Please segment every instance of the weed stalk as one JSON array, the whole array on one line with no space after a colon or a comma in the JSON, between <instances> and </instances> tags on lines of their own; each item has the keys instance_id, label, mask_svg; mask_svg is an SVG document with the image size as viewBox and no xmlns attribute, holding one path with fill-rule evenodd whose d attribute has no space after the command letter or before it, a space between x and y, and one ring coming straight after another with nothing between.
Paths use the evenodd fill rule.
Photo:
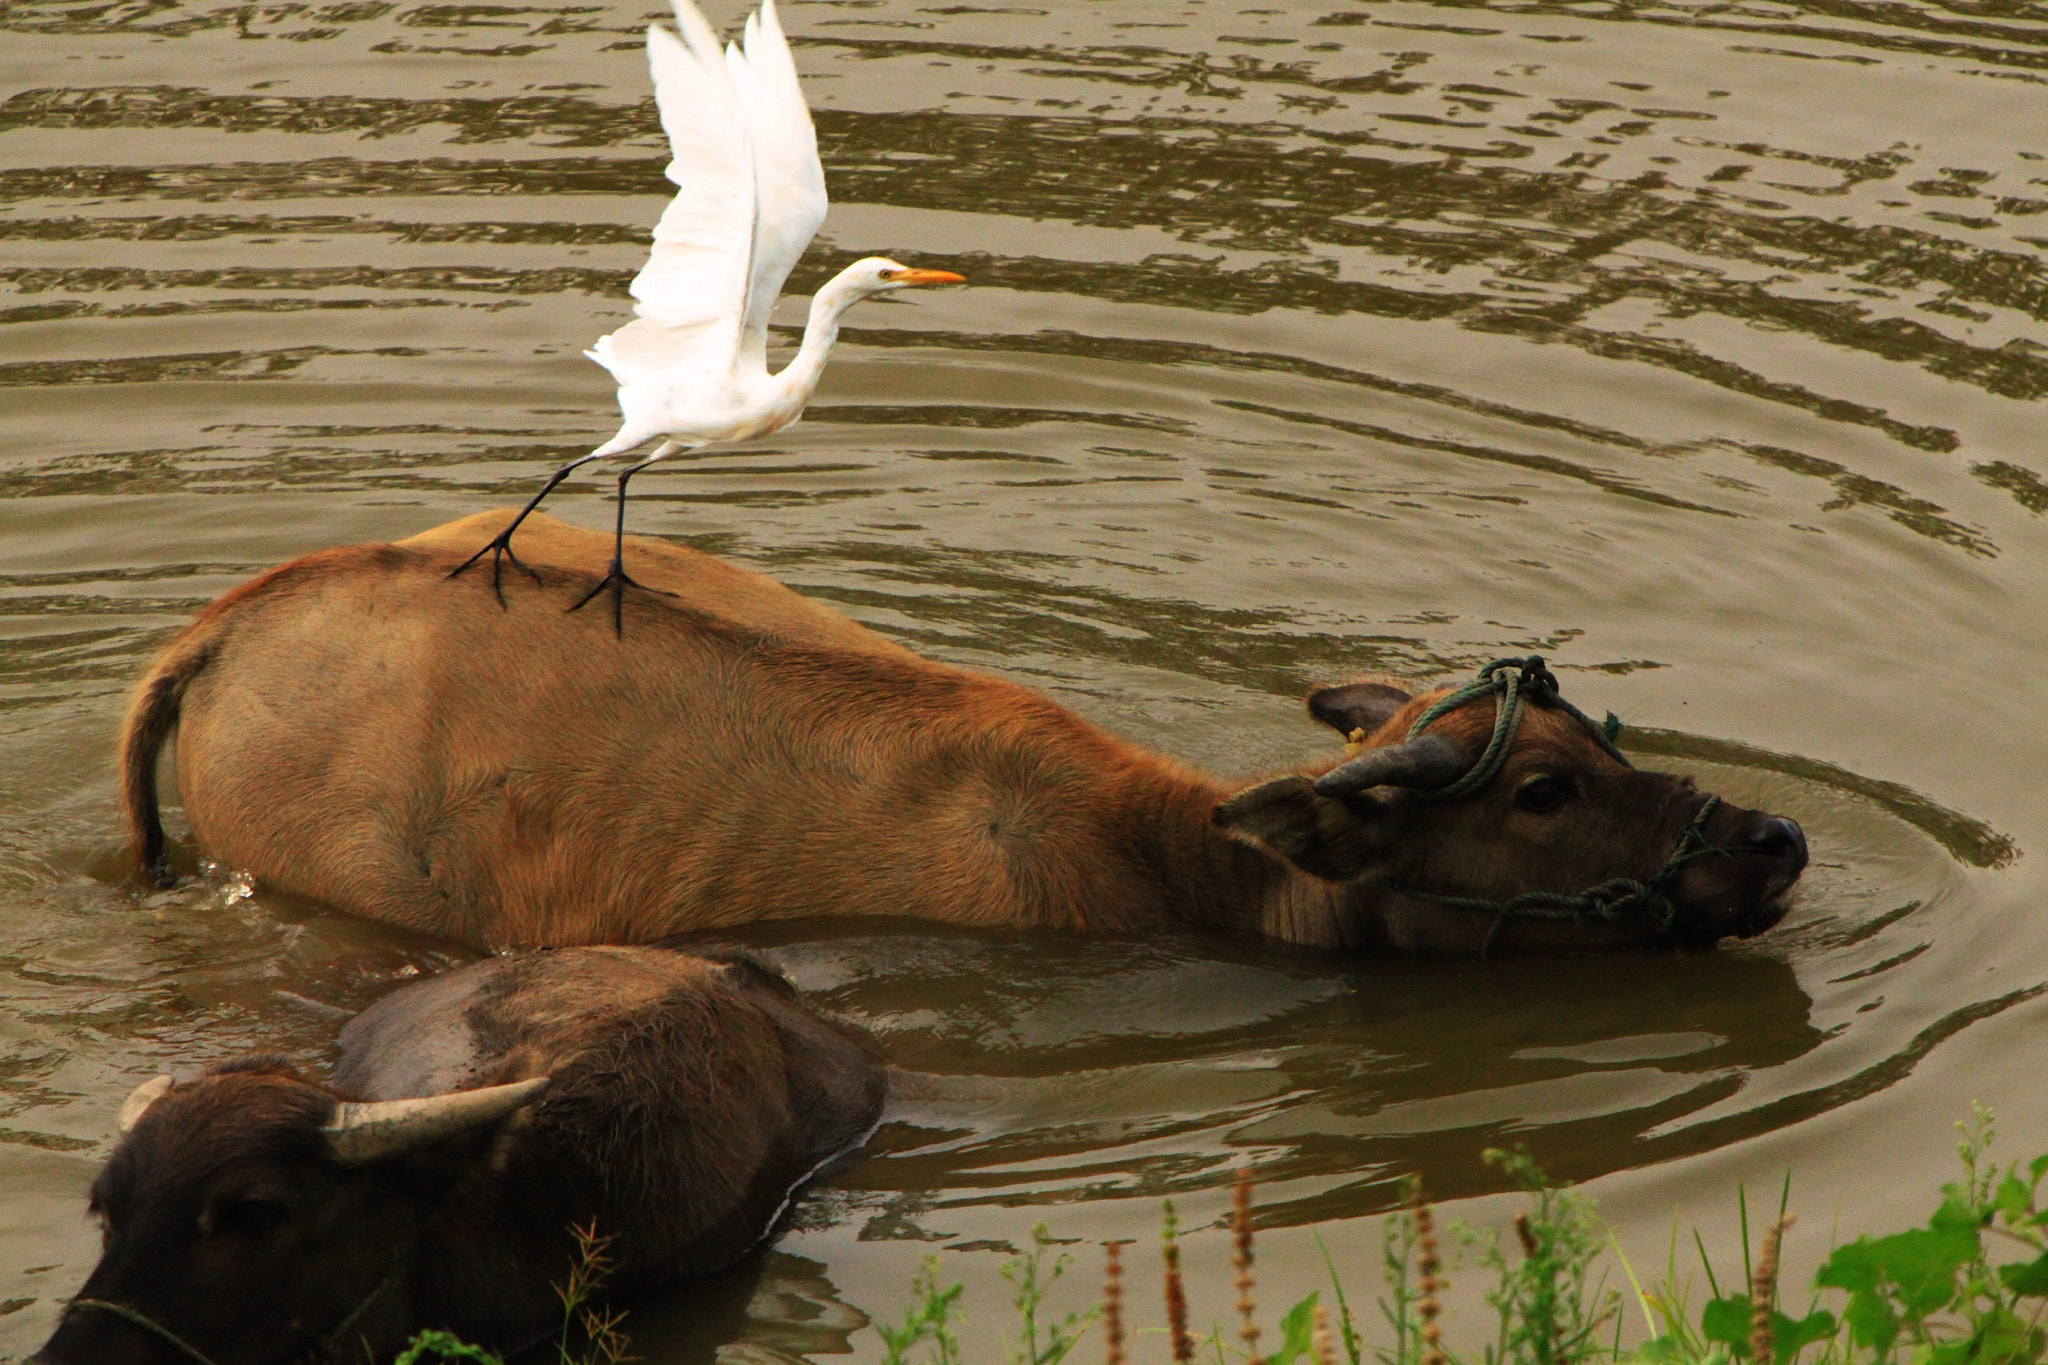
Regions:
<instances>
[{"instance_id":1,"label":"weed stalk","mask_svg":"<svg viewBox=\"0 0 2048 1365\"><path fill-rule=\"evenodd\" d=\"M1120 1249L1126 1242L1111 1240L1105 1244L1105 1261L1102 1315L1105 1337L1106 1365L1125 1365L1122 1307L1122 1273L1120 1261Z\"/></svg>"},{"instance_id":2,"label":"weed stalk","mask_svg":"<svg viewBox=\"0 0 2048 1365\"><path fill-rule=\"evenodd\" d=\"M1423 1195L1420 1183L1416 1182L1411 1191L1411 1208L1415 1231L1418 1277L1416 1306L1422 1350L1421 1365L1447 1365L1441 1341L1440 1263L1431 1207Z\"/></svg>"},{"instance_id":3,"label":"weed stalk","mask_svg":"<svg viewBox=\"0 0 2048 1365\"><path fill-rule=\"evenodd\" d=\"M1234 1283L1238 1296L1236 1306L1241 1318L1240 1338L1244 1341L1248 1365L1263 1365L1257 1346L1260 1333L1255 1321L1254 1276L1254 1236L1252 1218L1252 1184L1249 1169L1239 1171L1233 1198L1234 1265L1236 1272Z\"/></svg>"},{"instance_id":4,"label":"weed stalk","mask_svg":"<svg viewBox=\"0 0 2048 1365\"><path fill-rule=\"evenodd\" d=\"M1776 1301L1780 1246L1785 1232L1794 1220L1790 1214L1783 1214L1766 1230L1753 1273L1751 1285L1750 1359L1758 1365L1770 1365L1775 1359L1774 1327L1772 1314Z\"/></svg>"},{"instance_id":5,"label":"weed stalk","mask_svg":"<svg viewBox=\"0 0 2048 1365\"><path fill-rule=\"evenodd\" d=\"M1188 1309L1177 1241L1177 1223L1172 1203L1167 1199L1164 1206L1163 1249L1165 1301L1173 1360L1179 1365L1185 1365L1193 1359L1194 1347L1188 1328Z\"/></svg>"}]
</instances>

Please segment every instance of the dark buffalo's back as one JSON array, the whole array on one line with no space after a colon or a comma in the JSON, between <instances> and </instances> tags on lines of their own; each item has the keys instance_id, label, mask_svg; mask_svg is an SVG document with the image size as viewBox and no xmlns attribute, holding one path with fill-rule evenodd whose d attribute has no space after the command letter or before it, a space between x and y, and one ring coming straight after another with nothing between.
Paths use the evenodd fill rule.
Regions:
<instances>
[{"instance_id":1,"label":"dark buffalo's back","mask_svg":"<svg viewBox=\"0 0 2048 1365\"><path fill-rule=\"evenodd\" d=\"M553 1080L543 1099L499 1134L490 1178L463 1191L440 1222L463 1241L464 1256L420 1258L439 1281L431 1296L451 1305L496 1299L511 1256L567 1259L570 1225L594 1224L613 1241L616 1288L716 1270L741 1257L768 1234L801 1181L860 1143L878 1120L886 1091L876 1045L862 1033L806 1010L783 978L742 955L708 958L652 947L587 947L486 960L398 992L358 1016L343 1031L334 1088L364 1100L409 1098L545 1075Z\"/></svg>"}]
</instances>

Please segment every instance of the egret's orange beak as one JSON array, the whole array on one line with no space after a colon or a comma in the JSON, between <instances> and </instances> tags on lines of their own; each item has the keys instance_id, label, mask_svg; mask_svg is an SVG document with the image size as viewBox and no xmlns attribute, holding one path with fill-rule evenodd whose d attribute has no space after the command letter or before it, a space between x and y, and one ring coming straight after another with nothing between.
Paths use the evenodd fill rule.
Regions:
<instances>
[{"instance_id":1,"label":"egret's orange beak","mask_svg":"<svg viewBox=\"0 0 2048 1365\"><path fill-rule=\"evenodd\" d=\"M905 269L891 277L890 283L909 285L929 285L959 283L965 283L965 277L956 273L940 270L916 269Z\"/></svg>"}]
</instances>

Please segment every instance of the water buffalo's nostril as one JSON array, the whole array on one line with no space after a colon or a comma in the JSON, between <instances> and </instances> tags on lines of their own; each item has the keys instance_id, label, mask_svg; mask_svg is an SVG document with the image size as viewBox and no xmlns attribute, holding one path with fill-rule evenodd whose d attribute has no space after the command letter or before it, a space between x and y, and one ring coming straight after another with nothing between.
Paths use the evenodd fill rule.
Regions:
<instances>
[{"instance_id":1,"label":"water buffalo's nostril","mask_svg":"<svg viewBox=\"0 0 2048 1365\"><path fill-rule=\"evenodd\" d=\"M1744 842L1748 850L1791 863L1795 871L1804 869L1808 860L1807 842L1802 829L1796 821L1785 817L1771 817L1755 829Z\"/></svg>"}]
</instances>

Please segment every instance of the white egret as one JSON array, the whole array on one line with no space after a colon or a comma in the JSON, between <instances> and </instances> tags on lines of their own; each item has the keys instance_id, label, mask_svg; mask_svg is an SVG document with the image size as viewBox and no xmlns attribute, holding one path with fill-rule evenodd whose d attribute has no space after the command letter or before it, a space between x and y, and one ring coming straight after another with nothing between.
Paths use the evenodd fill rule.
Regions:
<instances>
[{"instance_id":1,"label":"white egret","mask_svg":"<svg viewBox=\"0 0 2048 1365\"><path fill-rule=\"evenodd\" d=\"M815 391L845 310L865 298L913 285L961 282L954 272L914 269L880 256L855 261L816 292L800 348L788 366L771 375L766 357L768 316L787 276L826 216L828 203L813 126L773 0L767 0L745 25L744 44L724 46L692 0L672 0L682 37L650 24L647 51L661 121L673 154L665 174L679 189L655 228L649 260L632 282L635 318L585 352L616 378L623 423L613 439L559 469L502 533L449 575L459 575L487 553L493 554L493 588L498 590L502 556L538 580L511 552L511 537L528 514L569 474L590 460L630 452L659 437L663 444L618 476L618 517L611 571L571 611L612 586L617 629L627 577L621 561L626 487L633 474L678 451L766 435L795 423Z\"/></svg>"}]
</instances>

